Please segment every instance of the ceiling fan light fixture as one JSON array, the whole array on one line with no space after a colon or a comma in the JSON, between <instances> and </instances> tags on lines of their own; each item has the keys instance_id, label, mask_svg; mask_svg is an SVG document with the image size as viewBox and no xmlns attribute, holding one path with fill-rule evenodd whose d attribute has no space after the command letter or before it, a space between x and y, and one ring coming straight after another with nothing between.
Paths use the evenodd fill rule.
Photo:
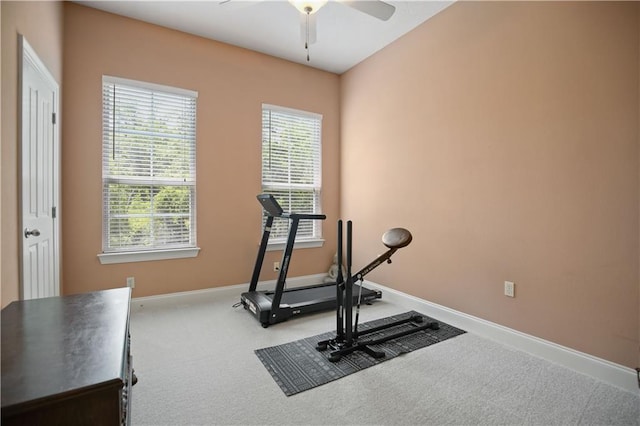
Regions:
<instances>
[{"instance_id":1,"label":"ceiling fan light fixture","mask_svg":"<svg viewBox=\"0 0 640 426\"><path fill-rule=\"evenodd\" d=\"M289 0L290 3L303 14L312 14L316 12L327 3L327 0Z\"/></svg>"}]
</instances>

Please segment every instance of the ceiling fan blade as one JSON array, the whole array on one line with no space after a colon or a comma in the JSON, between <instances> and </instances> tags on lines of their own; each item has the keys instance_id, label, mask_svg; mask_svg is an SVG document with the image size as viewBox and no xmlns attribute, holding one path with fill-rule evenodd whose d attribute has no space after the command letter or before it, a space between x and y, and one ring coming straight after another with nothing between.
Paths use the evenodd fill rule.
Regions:
<instances>
[{"instance_id":1,"label":"ceiling fan blade","mask_svg":"<svg viewBox=\"0 0 640 426\"><path fill-rule=\"evenodd\" d=\"M313 44L317 41L316 21L315 14L300 14L300 33L301 39L303 43L308 42L308 44ZM308 41L307 39L307 21L308 23Z\"/></svg>"},{"instance_id":2,"label":"ceiling fan blade","mask_svg":"<svg viewBox=\"0 0 640 426\"><path fill-rule=\"evenodd\" d=\"M386 21L395 13L395 6L379 0L342 0L339 2L357 10L372 16L381 20Z\"/></svg>"},{"instance_id":3,"label":"ceiling fan blade","mask_svg":"<svg viewBox=\"0 0 640 426\"><path fill-rule=\"evenodd\" d=\"M263 0L255 0L251 1L247 0L217 0L217 6L222 10L229 11L233 11L243 9L249 6L251 6L259 3Z\"/></svg>"}]
</instances>

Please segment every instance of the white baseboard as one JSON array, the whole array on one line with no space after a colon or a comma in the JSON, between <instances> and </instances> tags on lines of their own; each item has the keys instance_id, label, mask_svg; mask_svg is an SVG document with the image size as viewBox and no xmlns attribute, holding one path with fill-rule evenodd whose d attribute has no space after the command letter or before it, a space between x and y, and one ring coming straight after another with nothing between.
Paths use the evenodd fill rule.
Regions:
<instances>
[{"instance_id":1,"label":"white baseboard","mask_svg":"<svg viewBox=\"0 0 640 426\"><path fill-rule=\"evenodd\" d=\"M383 299L401 304L407 308L412 309L461 329L490 339L576 371L633 393L638 393L638 382L636 370L599 358L490 322L407 294L370 281L365 281L365 285L382 291ZM240 301L240 294L250 286L246 283L222 287L136 298L132 298L132 311L144 306L169 305L201 301L205 298L223 294L236 294ZM290 288L321 283L327 274L317 274L300 277L287 278L287 284ZM276 280L259 282L258 289L274 289Z\"/></svg>"},{"instance_id":2,"label":"white baseboard","mask_svg":"<svg viewBox=\"0 0 640 426\"><path fill-rule=\"evenodd\" d=\"M396 301L410 308L461 329L518 349L543 359L556 363L580 373L593 377L630 392L637 393L639 388L636 370L627 367L532 336L504 326L445 307L369 281L364 281L367 286L382 290L383 300Z\"/></svg>"}]
</instances>

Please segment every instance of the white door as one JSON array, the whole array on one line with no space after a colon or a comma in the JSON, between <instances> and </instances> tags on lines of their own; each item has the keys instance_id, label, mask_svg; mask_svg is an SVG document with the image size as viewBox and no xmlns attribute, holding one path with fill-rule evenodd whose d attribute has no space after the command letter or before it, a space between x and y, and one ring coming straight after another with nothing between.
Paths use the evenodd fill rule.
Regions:
<instances>
[{"instance_id":1,"label":"white door","mask_svg":"<svg viewBox=\"0 0 640 426\"><path fill-rule=\"evenodd\" d=\"M59 295L59 253L58 216L57 212L59 188L59 160L58 131L56 120L59 86L24 38L19 36L19 50L22 54L20 78L22 95L20 112L21 132L21 204L22 227L21 231L22 251L21 298L25 300Z\"/></svg>"}]
</instances>

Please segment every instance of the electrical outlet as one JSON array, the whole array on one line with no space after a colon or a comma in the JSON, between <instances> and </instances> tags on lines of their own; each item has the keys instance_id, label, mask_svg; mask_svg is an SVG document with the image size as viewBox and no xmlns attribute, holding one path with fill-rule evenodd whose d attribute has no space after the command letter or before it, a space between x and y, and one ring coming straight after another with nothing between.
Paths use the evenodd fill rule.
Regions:
<instances>
[{"instance_id":1,"label":"electrical outlet","mask_svg":"<svg viewBox=\"0 0 640 426\"><path fill-rule=\"evenodd\" d=\"M280 262L274 262L273 267L273 271L276 272L280 271Z\"/></svg>"},{"instance_id":2,"label":"electrical outlet","mask_svg":"<svg viewBox=\"0 0 640 426\"><path fill-rule=\"evenodd\" d=\"M127 277L126 280L127 286L133 289L134 287L135 289L135 278L133 277Z\"/></svg>"},{"instance_id":3,"label":"electrical outlet","mask_svg":"<svg viewBox=\"0 0 640 426\"><path fill-rule=\"evenodd\" d=\"M505 296L511 297L515 297L515 284L514 282L506 281L504 283L504 292Z\"/></svg>"}]
</instances>

